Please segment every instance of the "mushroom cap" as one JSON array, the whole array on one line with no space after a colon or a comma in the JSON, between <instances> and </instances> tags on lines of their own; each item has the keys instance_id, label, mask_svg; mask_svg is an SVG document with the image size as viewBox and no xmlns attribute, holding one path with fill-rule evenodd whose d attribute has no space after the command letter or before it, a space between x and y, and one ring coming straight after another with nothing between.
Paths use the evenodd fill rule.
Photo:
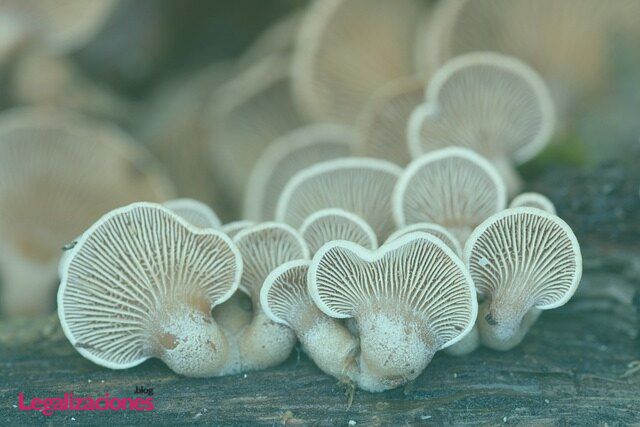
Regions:
<instances>
[{"instance_id":1,"label":"mushroom cap","mask_svg":"<svg viewBox=\"0 0 640 427\"><path fill-rule=\"evenodd\" d=\"M560 106L568 100L577 101L601 87L609 59L606 35L606 17L624 2L607 2L587 0L539 0L535 1L523 0L506 1L498 0L477 1L467 0L453 0L438 3L434 17L441 21L429 36L434 42L423 54L431 59L427 62L432 66L438 67L450 58L473 51L493 51L516 56L536 69L553 88L553 95Z\"/></svg>"},{"instance_id":2,"label":"mushroom cap","mask_svg":"<svg viewBox=\"0 0 640 427\"><path fill-rule=\"evenodd\" d=\"M0 117L0 157L4 165L0 169L0 233L3 244L18 248L25 257L44 261L58 258L62 247L80 234L103 214L115 208L138 200L161 201L169 199L173 194L172 186L147 152L138 146L120 130L74 113L41 109L18 109L3 113Z\"/></svg>"},{"instance_id":3,"label":"mushroom cap","mask_svg":"<svg viewBox=\"0 0 640 427\"><path fill-rule=\"evenodd\" d=\"M221 229L232 239L241 231L251 226L255 225L255 222L246 220L238 220L222 225Z\"/></svg>"},{"instance_id":4,"label":"mushroom cap","mask_svg":"<svg viewBox=\"0 0 640 427\"><path fill-rule=\"evenodd\" d=\"M407 124L410 116L414 109L424 101L425 81L412 77L405 77L391 82L376 91L366 103L363 110L358 117L356 124L358 135L358 145L356 151L358 155L385 159L402 166L407 164L412 160L407 143Z\"/></svg>"},{"instance_id":5,"label":"mushroom cap","mask_svg":"<svg viewBox=\"0 0 640 427\"><path fill-rule=\"evenodd\" d=\"M440 224L451 231L462 244L470 232L488 217L506 207L506 191L504 183L491 163L471 150L459 147L449 147L426 154L413 161L405 170L399 179L393 193L393 215L399 228L410 224L426 222Z\"/></svg>"},{"instance_id":6,"label":"mushroom cap","mask_svg":"<svg viewBox=\"0 0 640 427\"><path fill-rule=\"evenodd\" d=\"M437 224L429 223L423 222L425 223L415 223L404 227L397 230L388 237L385 244L392 242L400 237L413 232L423 232L434 236L439 239L457 255L460 257L462 256L462 248L457 238L450 233L447 229Z\"/></svg>"},{"instance_id":7,"label":"mushroom cap","mask_svg":"<svg viewBox=\"0 0 640 427\"><path fill-rule=\"evenodd\" d=\"M14 19L22 20L31 27L33 32L40 36L41 42L48 50L63 54L79 48L97 34L120 2L120 0L105 0L97 1L75 0L1 0L0 5L0 13L15 15Z\"/></svg>"},{"instance_id":8,"label":"mushroom cap","mask_svg":"<svg viewBox=\"0 0 640 427\"><path fill-rule=\"evenodd\" d=\"M195 307L209 317L211 308L227 300L236 291L242 272L242 257L225 233L210 229L199 229L160 205L142 202L114 210L103 216L81 236L62 268L62 276L58 296L58 313L63 331L73 346L86 358L100 365L114 369L123 369L137 365L153 355L151 336L157 331L159 319L171 314L177 302L206 301L205 307Z\"/></svg>"},{"instance_id":9,"label":"mushroom cap","mask_svg":"<svg viewBox=\"0 0 640 427\"><path fill-rule=\"evenodd\" d=\"M540 209L556 216L556 210L554 204L545 196L539 193L531 192L520 194L513 199L509 205L509 208L524 207L531 207Z\"/></svg>"},{"instance_id":10,"label":"mushroom cap","mask_svg":"<svg viewBox=\"0 0 640 427\"><path fill-rule=\"evenodd\" d=\"M242 277L238 288L253 298L254 303L259 301L260 290L266 278L273 270L286 262L296 259L309 259L309 251L304 240L296 230L286 224L275 222L265 222L246 228L237 234L233 240L244 260Z\"/></svg>"},{"instance_id":11,"label":"mushroom cap","mask_svg":"<svg viewBox=\"0 0 640 427\"><path fill-rule=\"evenodd\" d=\"M268 147L264 151L251 172L245 197L244 214L245 218L258 221L274 219L277 201L280 194L291 177L301 170L320 162L348 156L351 154L351 147L355 138L353 130L349 127L343 125L327 124L315 124L294 130L278 138Z\"/></svg>"},{"instance_id":12,"label":"mushroom cap","mask_svg":"<svg viewBox=\"0 0 640 427\"><path fill-rule=\"evenodd\" d=\"M295 98L302 111L315 120L353 124L368 98L380 87L392 80L413 74L413 47L417 20L422 9L420 2L415 0L398 0L391 2L384 0L317 0L312 3L302 21L293 57L292 83Z\"/></svg>"},{"instance_id":13,"label":"mushroom cap","mask_svg":"<svg viewBox=\"0 0 640 427\"><path fill-rule=\"evenodd\" d=\"M190 198L181 198L168 201L162 204L170 210L187 221L194 226L200 228L210 228L217 229L221 228L221 221L212 209L204 203Z\"/></svg>"},{"instance_id":14,"label":"mushroom cap","mask_svg":"<svg viewBox=\"0 0 640 427\"><path fill-rule=\"evenodd\" d=\"M380 159L362 158L347 158L320 163L298 172L287 184L279 198L276 213L276 219L299 228L309 215L319 210L327 208L339 208L360 216L372 227L380 239L384 239L393 231L394 227L391 211L391 194L396 182L402 171L397 165Z\"/></svg>"},{"instance_id":15,"label":"mushroom cap","mask_svg":"<svg viewBox=\"0 0 640 427\"><path fill-rule=\"evenodd\" d=\"M352 242L336 241L327 243L315 255L309 268L308 277L309 294L320 310L331 317L340 318L358 317L373 306L387 304L409 310L425 322L437 339L439 349L447 347L462 339L473 327L477 313L477 304L474 285L463 263L442 241L427 233L415 232L404 236L373 251L368 250Z\"/></svg>"},{"instance_id":16,"label":"mushroom cap","mask_svg":"<svg viewBox=\"0 0 640 427\"><path fill-rule=\"evenodd\" d=\"M273 270L266 279L260 293L260 297L261 305L268 318L277 323L292 327L291 321L291 317L295 312L295 310L313 303L308 292L307 281L307 276L310 260L294 260L285 263Z\"/></svg>"},{"instance_id":17,"label":"mushroom cap","mask_svg":"<svg viewBox=\"0 0 640 427\"><path fill-rule=\"evenodd\" d=\"M218 88L212 98L212 103L209 110L212 166L218 180L225 183L223 190L228 192L227 197L241 205L250 172L263 152L273 140L302 125L303 121L293 103L290 86L288 57L284 55L274 55L262 60Z\"/></svg>"},{"instance_id":18,"label":"mushroom cap","mask_svg":"<svg viewBox=\"0 0 640 427\"><path fill-rule=\"evenodd\" d=\"M524 307L533 307L543 310L555 308L563 305L571 298L580 282L582 271L582 261L579 243L570 227L559 217L535 208L521 207L507 209L493 215L476 228L468 240L464 250L464 258L479 294L489 296L493 299L508 298Z\"/></svg>"},{"instance_id":19,"label":"mushroom cap","mask_svg":"<svg viewBox=\"0 0 640 427\"><path fill-rule=\"evenodd\" d=\"M363 219L356 215L341 209L333 208L323 209L312 214L304 221L299 230L313 255L321 246L330 241L339 240L344 240L356 243L368 249L373 249L377 248L377 238L375 233L371 227Z\"/></svg>"},{"instance_id":20,"label":"mushroom cap","mask_svg":"<svg viewBox=\"0 0 640 427\"><path fill-rule=\"evenodd\" d=\"M457 57L448 62L436 72L429 83L426 93L427 102L418 107L412 114L409 122L408 133L410 150L414 158L426 152L448 146L461 146L470 148L490 159L507 159L522 163L536 156L547 144L553 133L555 122L555 108L548 89L541 77L530 67L516 58L489 52L474 52Z\"/></svg>"}]
</instances>

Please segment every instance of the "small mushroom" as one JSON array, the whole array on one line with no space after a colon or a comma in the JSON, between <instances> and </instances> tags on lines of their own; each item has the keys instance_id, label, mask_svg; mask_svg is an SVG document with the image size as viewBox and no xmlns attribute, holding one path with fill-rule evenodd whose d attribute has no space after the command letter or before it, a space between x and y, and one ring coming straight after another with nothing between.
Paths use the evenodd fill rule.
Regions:
<instances>
[{"instance_id":1,"label":"small mushroom","mask_svg":"<svg viewBox=\"0 0 640 427\"><path fill-rule=\"evenodd\" d=\"M357 377L355 366L355 357L358 346L357 341L345 327L336 319L329 317L318 309L309 295L307 284L307 278L310 261L306 260L295 260L286 263L272 271L265 281L261 291L261 304L267 316L274 322L285 325L293 330L300 341L304 350L324 372L344 381L349 381Z\"/></svg>"},{"instance_id":2,"label":"small mushroom","mask_svg":"<svg viewBox=\"0 0 640 427\"><path fill-rule=\"evenodd\" d=\"M247 228L237 234L233 239L243 258L243 272L239 287L240 290L250 296L253 306L253 319L239 334L239 345L242 370L255 370L277 365L284 361L289 355L295 343L295 335L292 330L284 326L273 322L265 315L260 302L260 292L267 276L275 269L286 262L298 259L309 259L309 251L304 241L297 231L285 224L273 222L266 222Z\"/></svg>"},{"instance_id":3,"label":"small mushroom","mask_svg":"<svg viewBox=\"0 0 640 427\"><path fill-rule=\"evenodd\" d=\"M556 210L554 204L545 196L538 193L530 192L528 193L523 193L515 197L511 202L509 206L510 208L523 207L531 207L540 209L556 216Z\"/></svg>"},{"instance_id":4,"label":"small mushroom","mask_svg":"<svg viewBox=\"0 0 640 427\"><path fill-rule=\"evenodd\" d=\"M397 226L401 228L410 224L426 222L438 224L448 229L462 245L473 230L488 217L506 207L506 191L502 180L493 165L481 156L468 149L457 147L449 147L426 154L413 161L406 169L398 181L393 194L393 213Z\"/></svg>"},{"instance_id":5,"label":"small mushroom","mask_svg":"<svg viewBox=\"0 0 640 427\"><path fill-rule=\"evenodd\" d=\"M315 124L294 130L275 140L263 153L251 172L245 197L244 210L244 217L252 220L261 221L274 219L278 197L291 177L301 170L320 162L350 156L354 138L354 133L352 129L344 125L324 124Z\"/></svg>"},{"instance_id":6,"label":"small mushroom","mask_svg":"<svg viewBox=\"0 0 640 427\"><path fill-rule=\"evenodd\" d=\"M339 241L329 242L315 254L308 272L308 290L316 305L326 314L335 318L355 318L360 338L360 353L358 359L359 375L356 381L361 388L371 391L380 391L396 387L417 377L430 361L435 352L458 342L470 331L476 318L477 308L474 285L462 261L440 240L426 233L416 232L404 236L372 252L351 242Z\"/></svg>"},{"instance_id":7,"label":"small mushroom","mask_svg":"<svg viewBox=\"0 0 640 427\"><path fill-rule=\"evenodd\" d=\"M413 48L417 24L423 8L420 2L415 0L396 0L392 2L385 0L315 0L309 7L300 26L300 31L294 52L292 78L294 96L302 111L313 120L353 124L365 103L375 91L390 81L413 74Z\"/></svg>"},{"instance_id":8,"label":"small mushroom","mask_svg":"<svg viewBox=\"0 0 640 427\"><path fill-rule=\"evenodd\" d=\"M0 155L3 165L0 169L0 267L3 287L0 299L4 315L44 314L53 308L58 263L63 247L76 238L103 214L115 208L138 200L163 201L173 197L173 187L147 152L138 146L120 130L76 114L54 110L20 109L3 113L0 117Z\"/></svg>"},{"instance_id":9,"label":"small mushroom","mask_svg":"<svg viewBox=\"0 0 640 427\"><path fill-rule=\"evenodd\" d=\"M231 238L232 238L241 231L256 224L255 222L246 220L240 220L238 221L234 221L223 225L221 229Z\"/></svg>"},{"instance_id":10,"label":"small mushroom","mask_svg":"<svg viewBox=\"0 0 640 427\"><path fill-rule=\"evenodd\" d=\"M449 146L463 146L474 150L492 162L503 177L511 194L516 194L522 182L513 166L514 162L520 164L536 156L547 144L553 133L555 122L555 109L549 91L541 77L530 67L515 58L488 52L477 52L460 56L449 61L434 74L427 88L426 102L413 111L409 122L408 133L410 150L413 156L417 157L426 152Z\"/></svg>"},{"instance_id":11,"label":"small mushroom","mask_svg":"<svg viewBox=\"0 0 640 427\"><path fill-rule=\"evenodd\" d=\"M221 232L196 228L161 205L146 203L135 203L107 213L81 236L62 268L62 279L58 294L58 313L64 333L80 354L97 364L114 369L123 369L135 366L152 357L160 358L176 373L187 376L204 377L224 374L233 369L226 336L211 316L211 309L229 298L237 289L242 271L242 258L228 237Z\"/></svg>"},{"instance_id":12,"label":"small mushroom","mask_svg":"<svg viewBox=\"0 0 640 427\"><path fill-rule=\"evenodd\" d=\"M356 127L358 135L358 145L356 151L358 155L385 159L402 166L407 164L412 160L407 144L407 124L410 116L414 109L424 101L425 81L410 77L406 77L391 82L379 89L374 94L366 103L356 122Z\"/></svg>"},{"instance_id":13,"label":"small mushroom","mask_svg":"<svg viewBox=\"0 0 640 427\"><path fill-rule=\"evenodd\" d=\"M391 194L394 186L402 171L398 166L384 160L367 158L347 158L320 163L298 172L286 185L280 196L276 210L276 219L298 228L310 214L325 208L339 208L359 216L371 226L379 239L384 239L395 229L391 212Z\"/></svg>"},{"instance_id":14,"label":"small mushroom","mask_svg":"<svg viewBox=\"0 0 640 427\"><path fill-rule=\"evenodd\" d=\"M327 209L323 209L312 214L304 221L299 230L312 254L313 254L322 246L328 242L336 240L344 240L356 243L368 249L377 249L377 238L375 232L363 219L356 215L341 209L331 208Z\"/></svg>"},{"instance_id":15,"label":"small mushroom","mask_svg":"<svg viewBox=\"0 0 640 427\"><path fill-rule=\"evenodd\" d=\"M571 298L580 282L582 271L582 259L579 245L573 232L565 222L556 216L535 208L522 207L506 209L492 216L476 228L465 245L464 258L479 294L485 298L479 309L478 326L482 344L497 350L508 350L519 344L542 310L552 309L563 305Z\"/></svg>"},{"instance_id":16,"label":"small mushroom","mask_svg":"<svg viewBox=\"0 0 640 427\"><path fill-rule=\"evenodd\" d=\"M220 220L213 210L203 203L197 200L186 198L182 198L180 199L174 199L163 203L164 206L194 226L200 228L208 228L219 229L221 228L221 224Z\"/></svg>"},{"instance_id":17,"label":"small mushroom","mask_svg":"<svg viewBox=\"0 0 640 427\"><path fill-rule=\"evenodd\" d=\"M276 54L260 61L222 85L214 93L207 115L209 126L207 130L210 140L210 149L213 171L217 180L226 184L220 188L221 196L227 198L232 208L240 210L250 173L263 152L275 139L304 124L293 102L290 84L288 55Z\"/></svg>"},{"instance_id":18,"label":"small mushroom","mask_svg":"<svg viewBox=\"0 0 640 427\"><path fill-rule=\"evenodd\" d=\"M415 223L404 227L397 230L388 237L385 243L389 243L407 234L415 232L423 232L432 235L440 240L454 252L457 256L462 257L462 249L459 242L456 237L451 234L447 229L437 224L429 223L424 223Z\"/></svg>"}]
</instances>

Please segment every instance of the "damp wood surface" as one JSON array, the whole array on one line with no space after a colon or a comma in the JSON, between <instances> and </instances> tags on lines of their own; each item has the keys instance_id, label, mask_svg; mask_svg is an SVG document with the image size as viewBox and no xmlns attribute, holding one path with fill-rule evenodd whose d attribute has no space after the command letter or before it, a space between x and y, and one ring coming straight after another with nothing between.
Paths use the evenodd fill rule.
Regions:
<instances>
[{"instance_id":1,"label":"damp wood surface","mask_svg":"<svg viewBox=\"0 0 640 427\"><path fill-rule=\"evenodd\" d=\"M470 355L456 358L440 353L416 380L398 389L377 394L356 391L350 408L344 386L315 367L305 355L295 352L284 365L263 371L210 379L187 379L175 375L159 361L151 360L129 370L118 371L102 368L81 357L67 342L60 330L55 316L22 321L0 321L0 425L130 425L203 423L217 425L407 425L415 424L496 425L626 425L640 423L640 372L634 373L629 364L640 359L638 305L640 285L640 205L638 172L610 173L606 168L584 174L550 175L534 182L531 188L548 194L557 205L559 213L573 226L583 247L584 267L583 281L575 298L561 308L544 312L522 344L514 350L504 353L481 349ZM133 392L140 386L153 389L155 409L149 412L58 412L49 417L33 412L18 411L18 392L23 391L27 399L57 397L70 392L77 396L100 397L106 392L118 397L140 397ZM575 212L577 203L582 211Z\"/></svg>"}]
</instances>

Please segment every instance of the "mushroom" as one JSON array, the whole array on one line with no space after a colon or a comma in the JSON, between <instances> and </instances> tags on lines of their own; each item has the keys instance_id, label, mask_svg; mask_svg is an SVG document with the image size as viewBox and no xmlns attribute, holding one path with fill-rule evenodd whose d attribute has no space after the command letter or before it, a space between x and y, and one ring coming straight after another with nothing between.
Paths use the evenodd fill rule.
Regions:
<instances>
[{"instance_id":1,"label":"mushroom","mask_svg":"<svg viewBox=\"0 0 640 427\"><path fill-rule=\"evenodd\" d=\"M63 248L103 214L115 208L138 200L163 201L173 197L172 186L147 152L134 144L129 137L117 129L76 114L50 110L21 109L3 113L0 117L0 157L4 165L0 169L0 269L3 287L0 301L5 315L44 314L53 308L58 262Z\"/></svg>"},{"instance_id":2,"label":"mushroom","mask_svg":"<svg viewBox=\"0 0 640 427\"><path fill-rule=\"evenodd\" d=\"M299 230L312 254L313 254L322 246L328 242L336 240L344 240L356 243L368 249L373 249L377 248L377 238L375 232L363 219L356 215L341 209L333 208L329 208L320 210L312 214L304 221Z\"/></svg>"},{"instance_id":3,"label":"mushroom","mask_svg":"<svg viewBox=\"0 0 640 427\"><path fill-rule=\"evenodd\" d=\"M324 124L314 124L294 130L278 138L268 147L264 151L251 172L245 197L244 210L244 217L252 220L261 221L274 219L278 197L291 177L301 170L320 162L350 156L354 138L354 133L352 129L344 125Z\"/></svg>"},{"instance_id":4,"label":"mushroom","mask_svg":"<svg viewBox=\"0 0 640 427\"><path fill-rule=\"evenodd\" d=\"M510 208L523 207L531 207L540 209L556 216L556 210L554 204L545 196L538 193L530 192L528 193L523 193L515 197L511 202L509 206Z\"/></svg>"},{"instance_id":5,"label":"mushroom","mask_svg":"<svg viewBox=\"0 0 640 427\"><path fill-rule=\"evenodd\" d=\"M295 343L295 335L292 330L284 326L273 322L266 316L260 302L260 291L268 275L275 269L286 262L298 259L309 259L309 252L304 241L297 231L285 224L273 222L266 222L245 229L237 234L233 240L242 255L244 266L239 288L243 292L250 296L253 306L253 317L250 323L240 331L238 337L242 371L261 369L280 364L288 357Z\"/></svg>"},{"instance_id":6,"label":"mushroom","mask_svg":"<svg viewBox=\"0 0 640 427\"><path fill-rule=\"evenodd\" d=\"M407 124L410 116L414 109L424 101L424 90L426 82L410 76L390 82L376 91L366 103L363 110L358 117L356 124L358 135L358 146L356 150L358 155L385 159L402 166L407 164L412 160L407 145Z\"/></svg>"},{"instance_id":7,"label":"mushroom","mask_svg":"<svg viewBox=\"0 0 640 427\"><path fill-rule=\"evenodd\" d=\"M426 154L413 161L406 169L398 181L393 193L393 212L396 223L399 228L412 224L426 222L438 224L447 228L462 245L473 229L488 217L506 207L506 191L502 180L492 164L471 150L459 147L449 147Z\"/></svg>"},{"instance_id":8,"label":"mushroom","mask_svg":"<svg viewBox=\"0 0 640 427\"><path fill-rule=\"evenodd\" d=\"M325 208L339 208L359 216L373 228L378 238L383 240L395 229L391 212L391 193L396 182L402 171L398 166L384 160L367 158L347 158L320 163L298 172L287 184L279 198L276 210L276 219L298 228L310 214Z\"/></svg>"},{"instance_id":9,"label":"mushroom","mask_svg":"<svg viewBox=\"0 0 640 427\"><path fill-rule=\"evenodd\" d=\"M453 57L473 51L493 51L515 56L529 64L538 71L551 86L553 95L561 113L578 105L599 92L603 87L611 55L607 31L607 18L613 10L628 9L622 2L612 2L569 0L514 0L510 1L494 0L475 1L471 0L453 0L438 3L433 14L434 24L431 28L435 31L425 36L433 41L422 54L432 71Z\"/></svg>"},{"instance_id":10,"label":"mushroom","mask_svg":"<svg viewBox=\"0 0 640 427\"><path fill-rule=\"evenodd\" d=\"M317 308L308 292L307 281L308 268L311 262L307 260L295 260L283 264L271 272L265 281L260 294L261 304L268 318L275 322L286 326L292 329L300 341L303 349L322 371L346 382L357 378L355 357L358 346L357 340L339 321L326 315Z\"/></svg>"},{"instance_id":11,"label":"mushroom","mask_svg":"<svg viewBox=\"0 0 640 427\"><path fill-rule=\"evenodd\" d=\"M417 377L430 361L436 351L448 347L462 339L473 327L477 311L474 285L463 263L442 241L426 233L416 232L401 237L373 252L351 242L337 241L327 243L315 255L308 271L308 289L313 300L320 310L333 318L355 318L360 338L360 353L357 361L359 372L356 381L361 388L371 391L380 391L396 387Z\"/></svg>"},{"instance_id":12,"label":"mushroom","mask_svg":"<svg viewBox=\"0 0 640 427\"><path fill-rule=\"evenodd\" d=\"M512 57L486 52L475 52L452 59L437 71L427 87L426 102L414 110L409 121L408 134L410 150L413 156L417 157L426 152L449 146L462 146L472 149L492 161L502 176L511 194L516 194L522 182L513 167L513 162L520 164L536 156L547 144L553 133L555 121L555 109L547 87L539 75L527 65Z\"/></svg>"},{"instance_id":13,"label":"mushroom","mask_svg":"<svg viewBox=\"0 0 640 427\"><path fill-rule=\"evenodd\" d=\"M290 84L288 55L277 54L262 60L218 88L212 97L212 101L206 116L209 122L208 130L213 171L217 180L226 184L220 188L221 197L226 197L229 201L228 205L235 209L240 209L250 172L265 149L275 139L300 126L304 123L293 103Z\"/></svg>"},{"instance_id":14,"label":"mushroom","mask_svg":"<svg viewBox=\"0 0 640 427\"><path fill-rule=\"evenodd\" d=\"M313 120L353 124L365 103L375 91L390 81L413 74L413 48L417 24L423 8L420 2L415 0L396 0L392 2L385 0L316 0L311 4L303 18L293 56L292 80L294 97L301 110Z\"/></svg>"},{"instance_id":15,"label":"mushroom","mask_svg":"<svg viewBox=\"0 0 640 427\"><path fill-rule=\"evenodd\" d=\"M113 369L123 369L135 366L152 357L159 358L178 374L196 377L220 375L235 370L225 334L212 318L211 309L229 298L237 289L242 271L242 258L228 237L217 230L196 228L161 205L149 203L135 203L110 212L101 218L82 235L62 268L62 279L58 294L58 313L64 334L81 355L97 364Z\"/></svg>"},{"instance_id":16,"label":"mushroom","mask_svg":"<svg viewBox=\"0 0 640 427\"><path fill-rule=\"evenodd\" d=\"M206 228L221 229L221 223L214 211L205 204L197 200L186 198L169 200L163 204L164 206L194 226L200 228Z\"/></svg>"},{"instance_id":17,"label":"mushroom","mask_svg":"<svg viewBox=\"0 0 640 427\"><path fill-rule=\"evenodd\" d=\"M389 243L407 234L418 231L432 235L439 239L455 253L458 257L462 257L462 249L459 242L446 228L434 223L419 222L398 229L388 237L385 243Z\"/></svg>"},{"instance_id":18,"label":"mushroom","mask_svg":"<svg viewBox=\"0 0 640 427\"><path fill-rule=\"evenodd\" d=\"M252 221L244 220L240 220L224 224L221 229L231 238L235 237L236 234L245 229L256 224Z\"/></svg>"},{"instance_id":19,"label":"mushroom","mask_svg":"<svg viewBox=\"0 0 640 427\"><path fill-rule=\"evenodd\" d=\"M508 350L519 344L542 310L557 308L565 304L575 292L580 282L582 271L582 260L579 244L570 227L559 217L535 208L522 207L506 209L490 217L474 230L465 247L464 258L479 294L485 298L479 309L478 326L482 344L497 350Z\"/></svg>"}]
</instances>

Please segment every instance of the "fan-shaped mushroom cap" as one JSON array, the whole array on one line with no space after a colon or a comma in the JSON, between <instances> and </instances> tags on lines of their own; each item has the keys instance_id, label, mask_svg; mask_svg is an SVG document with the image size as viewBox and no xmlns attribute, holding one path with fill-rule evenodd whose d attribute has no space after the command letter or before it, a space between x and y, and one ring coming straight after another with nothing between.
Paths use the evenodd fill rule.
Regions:
<instances>
[{"instance_id":1,"label":"fan-shaped mushroom cap","mask_svg":"<svg viewBox=\"0 0 640 427\"><path fill-rule=\"evenodd\" d=\"M422 9L420 2L413 0L398 0L391 2L384 0L316 0L309 8L300 26L300 32L293 58L293 88L297 103L306 114L314 119L353 124L364 104L377 89L392 80L413 74L413 46L417 21Z\"/></svg>"},{"instance_id":2,"label":"fan-shaped mushroom cap","mask_svg":"<svg viewBox=\"0 0 640 427\"><path fill-rule=\"evenodd\" d=\"M395 387L418 376L431 359L434 353L459 341L470 331L476 318L477 308L474 285L461 260L441 241L433 236L420 232L406 235L372 252L350 242L339 241L327 243L315 255L308 272L309 292L318 307L329 316L340 318L355 318L359 326L361 354L359 365L362 371L383 379L378 385L363 385L367 389L378 390Z\"/></svg>"},{"instance_id":3,"label":"fan-shaped mushroom cap","mask_svg":"<svg viewBox=\"0 0 640 427\"><path fill-rule=\"evenodd\" d=\"M0 13L10 15L28 25L33 33L37 33L43 45L50 50L61 53L66 53L79 47L91 39L100 29L119 3L119 0L88 1L84 0L1 0L0 5Z\"/></svg>"},{"instance_id":4,"label":"fan-shaped mushroom cap","mask_svg":"<svg viewBox=\"0 0 640 427\"><path fill-rule=\"evenodd\" d=\"M530 207L540 209L556 216L556 210L554 204L545 196L538 193L530 192L528 193L523 193L515 197L511 202L509 206L510 208L525 207Z\"/></svg>"},{"instance_id":5,"label":"fan-shaped mushroom cap","mask_svg":"<svg viewBox=\"0 0 640 427\"><path fill-rule=\"evenodd\" d=\"M303 223L300 228L300 233L305 240L312 254L316 252L319 248L329 241L342 240L353 242L368 249L377 249L377 238L375 232L363 219L356 215L340 209L331 208L318 211L310 215Z\"/></svg>"},{"instance_id":6,"label":"fan-shaped mushroom cap","mask_svg":"<svg viewBox=\"0 0 640 427\"><path fill-rule=\"evenodd\" d=\"M397 230L388 237L385 243L389 243L407 234L415 232L425 232L439 239L454 252L457 256L462 257L462 249L459 242L456 237L451 234L447 229L437 224L429 223L414 223Z\"/></svg>"},{"instance_id":7,"label":"fan-shaped mushroom cap","mask_svg":"<svg viewBox=\"0 0 640 427\"><path fill-rule=\"evenodd\" d=\"M379 159L363 158L349 158L324 162L310 167L299 172L287 183L278 201L276 212L276 219L299 228L309 215L319 210L327 208L339 208L357 215L364 219L374 230L379 239L384 239L393 231L394 227L391 211L391 193L396 182L402 171L397 165Z\"/></svg>"},{"instance_id":8,"label":"fan-shaped mushroom cap","mask_svg":"<svg viewBox=\"0 0 640 427\"><path fill-rule=\"evenodd\" d=\"M573 232L565 222L556 216L535 208L522 207L507 209L492 216L476 228L465 245L464 258L479 293L485 297L479 317L479 328L483 344L499 350L507 350L518 344L537 315L537 311L555 308L563 305L571 298L581 280L582 264L580 248Z\"/></svg>"},{"instance_id":9,"label":"fan-shaped mushroom cap","mask_svg":"<svg viewBox=\"0 0 640 427\"><path fill-rule=\"evenodd\" d=\"M267 276L275 269L284 263L296 259L309 259L309 252L304 241L297 231L285 224L269 222L246 228L234 237L234 241L243 257L245 263L239 289L251 296L254 316L252 321L240 334L239 341L242 369L247 370L261 369L279 364L287 358L295 343L295 335L291 330L268 319L264 313L260 303L260 291Z\"/></svg>"},{"instance_id":10,"label":"fan-shaped mushroom cap","mask_svg":"<svg viewBox=\"0 0 640 427\"><path fill-rule=\"evenodd\" d=\"M316 124L294 130L275 140L264 152L251 172L244 204L246 218L257 221L274 219L277 201L280 194L291 177L301 170L320 162L350 156L355 137L352 128L343 125L325 124Z\"/></svg>"},{"instance_id":11,"label":"fan-shaped mushroom cap","mask_svg":"<svg viewBox=\"0 0 640 427\"><path fill-rule=\"evenodd\" d=\"M358 141L357 154L370 157L386 159L403 166L411 161L411 155L408 149L407 140L407 127L410 115L416 107L424 101L425 81L415 78L408 77L392 81L376 91L372 97L368 100L358 118L356 125L358 133Z\"/></svg>"},{"instance_id":12,"label":"fan-shaped mushroom cap","mask_svg":"<svg viewBox=\"0 0 640 427\"><path fill-rule=\"evenodd\" d=\"M494 51L516 56L534 67L552 87L552 92L562 112L564 105L578 102L601 87L609 59L605 25L609 10L617 7L623 2L604 2L596 0L567 0L563 1L547 0L534 1L524 0L505 1L501 0L475 1L471 0L455 0L439 2L433 18L440 20L440 25L433 26L437 31L427 36L435 42L423 53L432 67L438 67L450 58L472 51Z\"/></svg>"},{"instance_id":13,"label":"fan-shaped mushroom cap","mask_svg":"<svg viewBox=\"0 0 640 427\"><path fill-rule=\"evenodd\" d=\"M281 55L274 55L259 62L230 81L220 86L214 95L210 111L211 122L210 127L212 162L213 170L221 182L225 182L225 189L228 193L227 197L238 204L242 203L244 193L250 172L264 150L273 140L302 125L303 121L293 104L290 87L288 57Z\"/></svg>"},{"instance_id":14,"label":"fan-shaped mushroom cap","mask_svg":"<svg viewBox=\"0 0 640 427\"><path fill-rule=\"evenodd\" d=\"M63 268L62 280L58 293L58 312L64 333L81 355L98 364L114 369L122 369L134 366L151 357L159 357L177 373L189 376L209 376L221 374L229 361L226 338L211 317L211 308L230 298L237 288L242 270L242 258L227 236L219 231L198 229L160 205L148 203L136 203L106 214L82 235Z\"/></svg>"},{"instance_id":15,"label":"fan-shaped mushroom cap","mask_svg":"<svg viewBox=\"0 0 640 427\"><path fill-rule=\"evenodd\" d=\"M458 147L449 147L419 157L410 164L399 179L393 194L393 214L399 228L411 224L425 222L438 224L448 229L463 244L473 229L488 217L506 207L506 192L503 182L492 164L471 150Z\"/></svg>"},{"instance_id":16,"label":"fan-shaped mushroom cap","mask_svg":"<svg viewBox=\"0 0 640 427\"><path fill-rule=\"evenodd\" d=\"M210 228L217 229L221 228L221 223L214 211L205 204L197 200L186 198L169 200L163 204L164 206L194 226L200 228Z\"/></svg>"},{"instance_id":17,"label":"fan-shaped mushroom cap","mask_svg":"<svg viewBox=\"0 0 640 427\"><path fill-rule=\"evenodd\" d=\"M410 118L408 134L410 149L414 157L433 150L449 146L463 146L474 150L494 163L510 188L514 192L520 184L518 174L513 170L512 162L523 163L536 155L545 147L553 133L555 121L555 109L548 90L542 79L527 65L514 58L487 52L479 52L463 55L450 61L436 72L427 88L427 102L416 109Z\"/></svg>"},{"instance_id":18,"label":"fan-shaped mushroom cap","mask_svg":"<svg viewBox=\"0 0 640 427\"><path fill-rule=\"evenodd\" d=\"M116 129L74 114L52 111L24 109L7 112L0 116L0 237L0 269L3 279L2 307L6 314L25 314L44 313L52 307L58 260L62 253L61 248L78 236L100 216L114 208L139 200L164 201L173 195L171 186L146 152L133 144L128 136Z\"/></svg>"},{"instance_id":19,"label":"fan-shaped mushroom cap","mask_svg":"<svg viewBox=\"0 0 640 427\"><path fill-rule=\"evenodd\" d=\"M222 231L226 233L229 237L234 238L236 234L245 229L256 224L252 221L244 220L239 220L222 225Z\"/></svg>"},{"instance_id":20,"label":"fan-shaped mushroom cap","mask_svg":"<svg viewBox=\"0 0 640 427\"><path fill-rule=\"evenodd\" d=\"M295 260L286 263L272 271L265 281L261 291L261 303L266 315L275 322L286 325L294 330L305 351L323 371L338 378L347 380L356 378L354 366L357 343L355 338L337 321L327 316L316 307L308 293L307 278L310 261L306 260Z\"/></svg>"}]
</instances>

